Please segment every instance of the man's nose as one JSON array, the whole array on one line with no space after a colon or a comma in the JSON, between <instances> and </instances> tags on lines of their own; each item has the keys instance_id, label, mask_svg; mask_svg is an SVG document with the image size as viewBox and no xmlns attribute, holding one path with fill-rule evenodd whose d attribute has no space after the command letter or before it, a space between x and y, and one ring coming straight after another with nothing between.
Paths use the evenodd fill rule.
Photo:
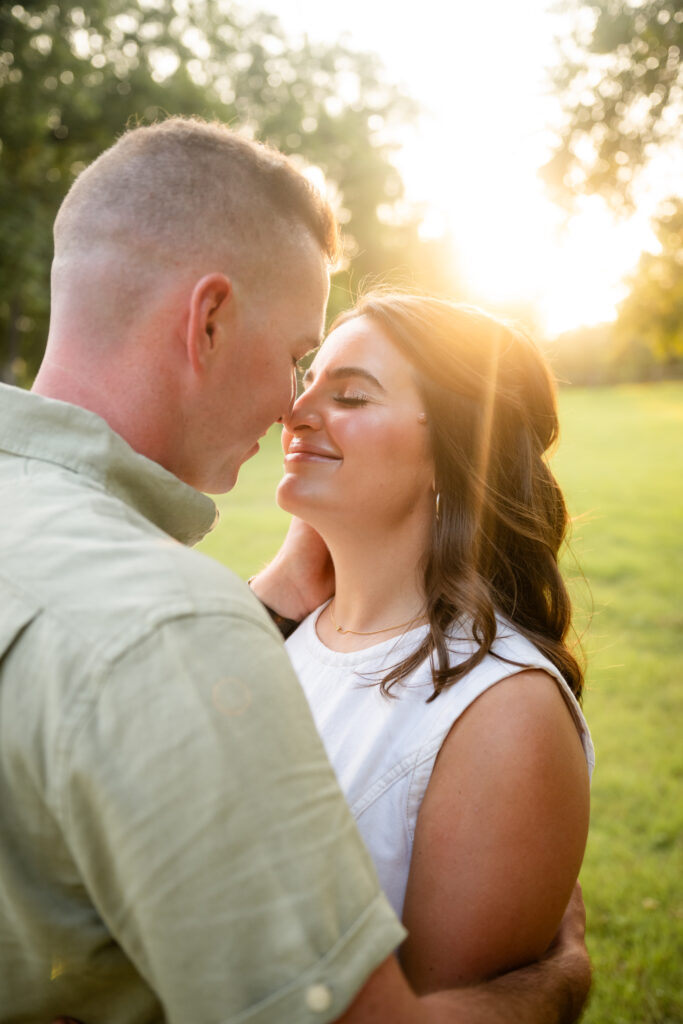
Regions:
<instances>
[{"instance_id":1,"label":"man's nose","mask_svg":"<svg viewBox=\"0 0 683 1024\"><path fill-rule=\"evenodd\" d=\"M290 419L294 405L297 399L297 383L296 370L292 368L292 372L290 382L290 390L288 407L287 411L280 416L276 422L283 424L286 424Z\"/></svg>"}]
</instances>

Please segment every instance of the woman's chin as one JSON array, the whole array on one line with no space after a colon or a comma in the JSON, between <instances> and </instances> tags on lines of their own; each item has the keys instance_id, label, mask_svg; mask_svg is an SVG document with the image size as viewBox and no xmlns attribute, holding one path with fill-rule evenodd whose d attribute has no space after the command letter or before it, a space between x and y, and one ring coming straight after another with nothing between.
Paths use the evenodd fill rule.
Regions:
<instances>
[{"instance_id":1,"label":"woman's chin","mask_svg":"<svg viewBox=\"0 0 683 1024\"><path fill-rule=\"evenodd\" d=\"M288 513L308 523L316 529L320 522L329 518L325 513L329 508L329 497L326 501L323 495L314 493L302 486L302 482L294 477L286 476L281 480L276 491L276 501L279 507Z\"/></svg>"},{"instance_id":2,"label":"woman's chin","mask_svg":"<svg viewBox=\"0 0 683 1024\"><path fill-rule=\"evenodd\" d=\"M303 519L306 519L306 512L312 505L311 499L302 493L302 489L298 480L291 475L288 474L283 477L278 486L276 492L276 501L280 508L289 513Z\"/></svg>"}]
</instances>

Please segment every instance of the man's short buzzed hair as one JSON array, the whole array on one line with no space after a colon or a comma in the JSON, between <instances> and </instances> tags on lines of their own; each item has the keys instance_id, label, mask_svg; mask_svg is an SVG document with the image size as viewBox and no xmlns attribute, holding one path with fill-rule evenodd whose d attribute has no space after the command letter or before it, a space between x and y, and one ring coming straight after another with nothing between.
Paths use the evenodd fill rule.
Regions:
<instances>
[{"instance_id":1,"label":"man's short buzzed hair","mask_svg":"<svg viewBox=\"0 0 683 1024\"><path fill-rule=\"evenodd\" d=\"M273 149L253 141L219 123L209 123L197 118L172 117L160 123L129 130L78 177L63 203L55 223L55 282L87 253L92 255L131 251L131 261L161 267L188 265L209 253L219 259L227 252L239 267L250 263L253 273L280 245L294 243L303 230L316 241L323 256L332 263L339 249L336 221L327 201L287 157Z\"/></svg>"}]
</instances>

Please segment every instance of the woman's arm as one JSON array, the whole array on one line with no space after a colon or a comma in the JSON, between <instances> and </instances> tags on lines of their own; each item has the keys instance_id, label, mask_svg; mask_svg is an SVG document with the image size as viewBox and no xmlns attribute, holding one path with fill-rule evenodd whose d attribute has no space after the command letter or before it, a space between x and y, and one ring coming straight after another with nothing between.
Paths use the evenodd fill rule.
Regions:
<instances>
[{"instance_id":1,"label":"woman's arm","mask_svg":"<svg viewBox=\"0 0 683 1024\"><path fill-rule=\"evenodd\" d=\"M328 549L319 534L309 525L294 517L281 547L272 562L251 579L250 586L258 598L272 610L289 619L300 621L331 596L334 591L334 571Z\"/></svg>"},{"instance_id":2,"label":"woman's arm","mask_svg":"<svg viewBox=\"0 0 683 1024\"><path fill-rule=\"evenodd\" d=\"M503 680L479 697L454 725L440 751L418 817L403 918L409 934L399 953L406 975L419 993L470 984L541 958L556 932L580 868L587 835L589 812L588 772L578 732L557 685L545 672L527 670Z\"/></svg>"}]
</instances>

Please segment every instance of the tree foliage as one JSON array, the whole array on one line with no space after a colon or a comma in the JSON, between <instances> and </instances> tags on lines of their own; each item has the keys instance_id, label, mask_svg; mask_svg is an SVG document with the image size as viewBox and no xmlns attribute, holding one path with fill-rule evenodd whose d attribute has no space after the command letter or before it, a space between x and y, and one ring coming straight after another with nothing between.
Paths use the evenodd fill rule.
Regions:
<instances>
[{"instance_id":1,"label":"tree foliage","mask_svg":"<svg viewBox=\"0 0 683 1024\"><path fill-rule=\"evenodd\" d=\"M555 90L563 103L564 123L555 152L542 174L556 199L568 205L577 193L601 194L617 211L632 209L636 176L658 150L667 145L680 146L683 121L683 75L681 57L683 46L683 11L679 0L571 0L561 8L572 13L573 29L560 45L560 60L553 77Z\"/></svg>"},{"instance_id":2,"label":"tree foliage","mask_svg":"<svg viewBox=\"0 0 683 1024\"><path fill-rule=\"evenodd\" d=\"M643 252L637 270L630 282L630 292L620 307L615 329L617 352L627 352L635 343L648 347L661 362L670 365L683 363L683 199L666 201L656 222L658 240L661 247L657 253Z\"/></svg>"},{"instance_id":3,"label":"tree foliage","mask_svg":"<svg viewBox=\"0 0 683 1024\"><path fill-rule=\"evenodd\" d=\"M146 123L166 114L196 114L230 123L322 170L336 191L336 203L352 264L336 281L335 302L343 305L353 281L367 274L384 275L397 264L415 269L430 264L430 251L418 242L418 217L401 215L402 182L390 159L392 126L416 113L413 104L382 79L382 70L374 56L357 53L340 44L331 46L288 40L276 18L265 13L247 15L225 0L92 0L88 2L26 2L0 7L0 326L4 374L30 380L40 358L46 337L52 223L59 203L77 173L132 123Z\"/></svg>"},{"instance_id":4,"label":"tree foliage","mask_svg":"<svg viewBox=\"0 0 683 1024\"><path fill-rule=\"evenodd\" d=\"M659 246L656 252L643 252L637 268L629 281L629 294L620 305L616 321L566 332L547 346L547 352L560 382L582 385L598 385L632 381L644 381L683 377L683 199L665 201L655 222Z\"/></svg>"},{"instance_id":5,"label":"tree foliage","mask_svg":"<svg viewBox=\"0 0 683 1024\"><path fill-rule=\"evenodd\" d=\"M578 194L599 194L619 214L633 211L639 174L664 150L677 155L683 172L683 63L683 11L678 0L570 0L574 28L561 47L561 60L554 74L555 91L563 98L564 125L554 154L542 173L555 199L570 207ZM683 351L683 201L674 196L665 201L655 222L660 251L643 253L613 327L602 330L586 348L587 335L566 338L557 350L571 377L590 375L601 380L641 379L680 371ZM593 354L593 368L587 372L583 349Z\"/></svg>"}]
</instances>

